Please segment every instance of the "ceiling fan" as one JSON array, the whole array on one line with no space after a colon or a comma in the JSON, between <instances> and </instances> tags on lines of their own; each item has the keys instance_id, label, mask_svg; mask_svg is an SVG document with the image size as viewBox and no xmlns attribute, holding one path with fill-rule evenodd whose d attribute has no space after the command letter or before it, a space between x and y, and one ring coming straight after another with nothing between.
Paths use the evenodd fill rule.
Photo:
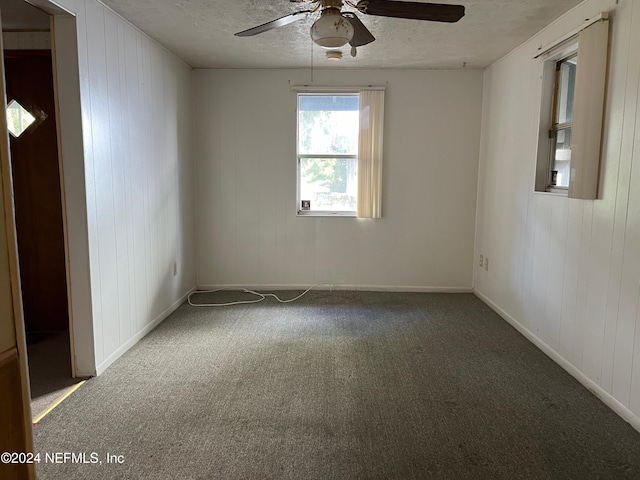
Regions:
<instances>
[{"instance_id":1,"label":"ceiling fan","mask_svg":"<svg viewBox=\"0 0 640 480\"><path fill-rule=\"evenodd\" d=\"M289 0L293 3L308 3L314 5L311 9L297 12L234 34L241 37L257 35L270 30L284 26L307 17L321 8L321 16L311 27L311 39L320 46L331 49L341 47L348 43L352 46L352 55L355 55L355 48L372 42L376 39L367 28L353 12L342 12L343 0ZM379 16L453 23L458 21L465 15L465 7L461 5L410 2L391 0L363 0L353 3L349 0L344 0L346 4L363 14Z\"/></svg>"}]
</instances>

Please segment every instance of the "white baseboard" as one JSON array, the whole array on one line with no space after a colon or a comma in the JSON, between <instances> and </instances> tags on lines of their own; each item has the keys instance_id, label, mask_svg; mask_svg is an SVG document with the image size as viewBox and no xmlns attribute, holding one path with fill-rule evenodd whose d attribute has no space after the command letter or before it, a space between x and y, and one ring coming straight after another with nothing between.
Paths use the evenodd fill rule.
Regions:
<instances>
[{"instance_id":1,"label":"white baseboard","mask_svg":"<svg viewBox=\"0 0 640 480\"><path fill-rule=\"evenodd\" d=\"M640 432L640 418L606 391L548 345L510 315L494 303L486 296L475 289L474 293L480 299L536 346L577 380L605 404L635 429Z\"/></svg>"},{"instance_id":2,"label":"white baseboard","mask_svg":"<svg viewBox=\"0 0 640 480\"><path fill-rule=\"evenodd\" d=\"M469 287L445 287L411 286L375 285L331 284L324 283L320 284L234 284L198 285L197 290L241 290L245 289L259 291L296 290L304 290L313 287L313 290L320 290L361 291L409 292L438 293L473 293L473 289Z\"/></svg>"},{"instance_id":3,"label":"white baseboard","mask_svg":"<svg viewBox=\"0 0 640 480\"><path fill-rule=\"evenodd\" d=\"M163 321L181 305L185 302L189 294L195 290L195 287L194 287L169 306L167 309L160 314L150 323L132 337L105 360L96 367L96 376L101 374L115 361L119 358L127 351L147 334Z\"/></svg>"}]
</instances>

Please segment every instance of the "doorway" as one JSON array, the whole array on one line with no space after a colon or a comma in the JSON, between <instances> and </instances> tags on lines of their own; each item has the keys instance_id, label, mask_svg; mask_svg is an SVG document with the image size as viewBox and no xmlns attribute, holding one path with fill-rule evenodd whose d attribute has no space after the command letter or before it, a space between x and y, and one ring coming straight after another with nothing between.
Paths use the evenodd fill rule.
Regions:
<instances>
[{"instance_id":1,"label":"doorway","mask_svg":"<svg viewBox=\"0 0 640 480\"><path fill-rule=\"evenodd\" d=\"M32 418L36 418L78 381L73 378L70 336L69 305L67 294L66 264L60 170L52 56L50 48L4 50L8 119L18 249L31 393ZM34 37L37 32L12 32L13 36ZM35 9L40 14L49 22L48 15Z\"/></svg>"}]
</instances>

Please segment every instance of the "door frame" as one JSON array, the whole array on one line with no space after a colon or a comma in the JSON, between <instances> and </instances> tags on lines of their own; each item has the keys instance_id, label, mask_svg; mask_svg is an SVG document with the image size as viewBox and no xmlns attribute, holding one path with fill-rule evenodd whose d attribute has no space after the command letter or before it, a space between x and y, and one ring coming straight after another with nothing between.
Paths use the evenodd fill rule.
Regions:
<instances>
[{"instance_id":1,"label":"door frame","mask_svg":"<svg viewBox=\"0 0 640 480\"><path fill-rule=\"evenodd\" d=\"M75 12L70 11L57 2L49 0L23 0L50 14L54 91L58 132L58 151L63 209L63 226L65 246L67 286L69 309L69 331L73 374L77 377L95 376L96 372L91 284L89 261L89 242L84 160L83 115L81 97L81 87L87 80L80 77L78 36ZM73 5L72 1L63 3Z\"/></svg>"},{"instance_id":2,"label":"door frame","mask_svg":"<svg viewBox=\"0 0 640 480\"><path fill-rule=\"evenodd\" d=\"M64 243L65 277L67 292L68 316L68 332L70 348L71 368L71 377L76 379L77 375L74 334L74 324L72 302L72 292L70 278L70 261L69 238L65 190L65 183L63 163L62 140L60 125L60 106L58 90L57 60L55 38L55 15L50 15L51 58L52 62L53 85L58 157L58 162L62 211L62 222Z\"/></svg>"},{"instance_id":3,"label":"door frame","mask_svg":"<svg viewBox=\"0 0 640 480\"><path fill-rule=\"evenodd\" d=\"M60 178L67 298L69 322L71 369L73 377L86 377L95 375L95 364L90 286L84 166L78 59L78 47L75 16L57 3L47 0L23 0L50 16L50 29L55 115L57 131L58 164ZM7 217L4 221L15 223L12 212L11 218Z\"/></svg>"}]
</instances>

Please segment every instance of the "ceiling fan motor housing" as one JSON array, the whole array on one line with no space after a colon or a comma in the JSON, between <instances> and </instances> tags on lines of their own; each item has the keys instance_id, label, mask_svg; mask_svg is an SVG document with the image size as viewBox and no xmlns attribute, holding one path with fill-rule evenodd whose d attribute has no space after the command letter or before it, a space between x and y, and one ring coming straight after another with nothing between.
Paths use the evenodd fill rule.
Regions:
<instances>
[{"instance_id":1,"label":"ceiling fan motor housing","mask_svg":"<svg viewBox=\"0 0 640 480\"><path fill-rule=\"evenodd\" d=\"M321 17L312 25L310 30L312 39L316 44L326 48L335 48L340 47L348 43L353 37L354 29L350 21L341 15L341 8L342 2L339 0L324 0L323 6L325 7L322 12ZM326 6L331 2L331 6ZM338 6L333 6L336 2Z\"/></svg>"},{"instance_id":2,"label":"ceiling fan motor housing","mask_svg":"<svg viewBox=\"0 0 640 480\"><path fill-rule=\"evenodd\" d=\"M343 2L345 2L360 13L377 16L452 23L459 21L466 14L464 5L458 5L396 0L359 0L357 4L350 0L290 0L297 2L311 3L315 5L312 9L299 11L255 27L234 34L241 37L254 36L276 28L282 27L303 19L317 11L321 6L322 10L321 16L312 26L310 32L313 41L320 46L329 49L339 48L349 43L354 48L369 44L376 39L353 11L342 12ZM353 49L351 55L356 56Z\"/></svg>"},{"instance_id":3,"label":"ceiling fan motor housing","mask_svg":"<svg viewBox=\"0 0 640 480\"><path fill-rule=\"evenodd\" d=\"M323 10L329 8L334 8L340 10L342 10L341 9L343 5L343 0L322 0L321 5Z\"/></svg>"}]
</instances>

